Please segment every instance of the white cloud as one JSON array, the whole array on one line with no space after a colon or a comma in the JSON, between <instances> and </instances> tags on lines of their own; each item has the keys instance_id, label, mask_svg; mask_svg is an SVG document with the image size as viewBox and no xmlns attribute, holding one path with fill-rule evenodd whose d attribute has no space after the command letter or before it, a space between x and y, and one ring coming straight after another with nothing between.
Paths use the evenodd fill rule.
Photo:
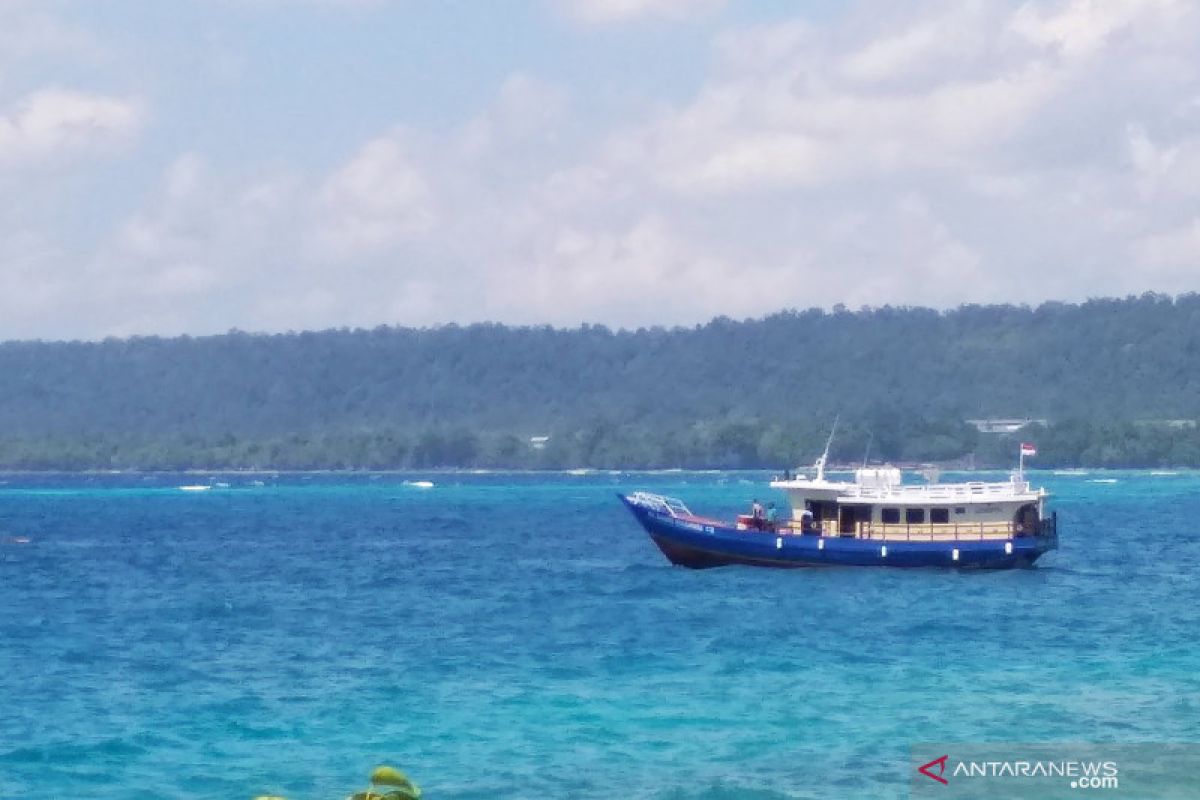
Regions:
<instances>
[{"instance_id":1,"label":"white cloud","mask_svg":"<svg viewBox=\"0 0 1200 800\"><path fill-rule=\"evenodd\" d=\"M26 97L0 118L0 167L26 166L49 164L54 165L78 156L108 152L126 143L136 135L142 126L144 115L142 103L135 98L121 98L61 89L42 89Z\"/></svg>"},{"instance_id":2,"label":"white cloud","mask_svg":"<svg viewBox=\"0 0 1200 800\"><path fill-rule=\"evenodd\" d=\"M639 156L666 184L684 192L818 187L847 180L921 170L958 170L1037 122L1039 113L1070 87L1075 76L1063 66L1038 58L1020 58L1006 52L992 12L971 7L968 13L954 8L942 15L916 21L900 34L883 31L840 57L843 44L836 36L816 37L808 26L758 27L720 40L726 68L690 104L632 133L620 147ZM993 53L992 63L978 64L975 52ZM978 48L963 49L961 41L981 42ZM991 40L983 40L989 25Z\"/></svg>"},{"instance_id":3,"label":"white cloud","mask_svg":"<svg viewBox=\"0 0 1200 800\"><path fill-rule=\"evenodd\" d=\"M212 2L230 6L238 6L257 7L269 10L275 8L293 6L308 6L351 9L371 8L384 6L395 1L393 0L209 0Z\"/></svg>"},{"instance_id":4,"label":"white cloud","mask_svg":"<svg viewBox=\"0 0 1200 800\"><path fill-rule=\"evenodd\" d=\"M518 71L508 75L501 84L495 98L486 109L462 126L458 133L458 145L464 155L471 158L495 157L499 148L505 148L505 160L511 160L516 150L535 144L543 157L545 149L555 144L557 135L570 109L569 95L562 87L532 74ZM545 168L544 158L540 167Z\"/></svg>"},{"instance_id":5,"label":"white cloud","mask_svg":"<svg viewBox=\"0 0 1200 800\"><path fill-rule=\"evenodd\" d=\"M436 222L425 178L415 166L403 133L394 132L371 140L325 174L306 174L285 170L260 170L241 175L220 171L198 153L184 153L164 169L159 188L143 210L127 219L81 277L80 288L93 301L84 313L88 325L108 336L150 332L221 331L233 327L268 329L335 326L348 323L370 325L387 318L424 278L419 269L410 276L395 270L397 247L422 240ZM432 323L430 306L410 309Z\"/></svg>"},{"instance_id":6,"label":"white cloud","mask_svg":"<svg viewBox=\"0 0 1200 800\"><path fill-rule=\"evenodd\" d=\"M64 252L38 232L17 227L8 227L0 238L0 317L4 323L4 330L9 336L26 338L42 334L47 317L53 318L62 313L65 305L72 303L77 287L72 276L64 271Z\"/></svg>"},{"instance_id":7,"label":"white cloud","mask_svg":"<svg viewBox=\"0 0 1200 800\"><path fill-rule=\"evenodd\" d=\"M150 198L145 209L125 220L108 243L88 261L78 280L77 293L88 301L80 313L88 326L105 336L152 332L219 331L238 326L239 320L252 318L262 297L279 295L304 248L299 242L313 222L299 210L310 188L290 173L261 173L242 178L221 174L197 153L185 153L165 168L159 190ZM263 291L274 283L275 290Z\"/></svg>"},{"instance_id":8,"label":"white cloud","mask_svg":"<svg viewBox=\"0 0 1200 800\"><path fill-rule=\"evenodd\" d=\"M551 0L562 10L575 19L586 24L603 25L626 22L637 19L652 18L683 19L707 14L724 5L725 0Z\"/></svg>"},{"instance_id":9,"label":"white cloud","mask_svg":"<svg viewBox=\"0 0 1200 800\"><path fill-rule=\"evenodd\" d=\"M692 323L718 314L755 315L786 306L1023 301L1200 288L1200 236L1193 199L1200 171L1200 8L1164 1L1103 3L928 0L887 10L868 3L824 20L799 18L719 30L688 90L641 105L619 120L596 110L596 89L568 77L523 70L497 76L490 97L450 121L368 129L332 155L305 140L302 126L277 164L184 155L164 169L154 194L110 236L81 273L53 242L61 228L36 226L33 214L0 211L0 232L21 232L4 288L32 279L29 295L69 334L282 329L350 324L467 322L655 324ZM18 103L4 117L15 163L60 163L72 154L104 153L137 133L143 114L75 113ZM695 13L706 5L587 4L594 24ZM615 27L595 36L597 49L620 32ZM711 21L736 16L734 5Z\"/></svg>"},{"instance_id":10,"label":"white cloud","mask_svg":"<svg viewBox=\"0 0 1200 800\"><path fill-rule=\"evenodd\" d=\"M1200 216L1180 228L1147 237L1137 244L1137 250L1143 261L1155 267L1185 268L1190 278L1200 277Z\"/></svg>"},{"instance_id":11,"label":"white cloud","mask_svg":"<svg viewBox=\"0 0 1200 800\"><path fill-rule=\"evenodd\" d=\"M1137 25L1142 25L1157 16L1157 21L1170 23L1184 12L1184 5L1178 0L1069 0L1069 2L1050 4L1027 2L1020 7L1011 19L1010 30L1038 45L1053 47L1067 58L1083 58L1099 52L1111 37Z\"/></svg>"},{"instance_id":12,"label":"white cloud","mask_svg":"<svg viewBox=\"0 0 1200 800\"><path fill-rule=\"evenodd\" d=\"M1200 181L1200 134L1184 136L1173 141L1166 142L1156 141L1141 124L1129 124L1126 131L1129 157L1140 196L1147 201L1164 199L1172 203L1183 201L1193 196L1197 185Z\"/></svg>"},{"instance_id":13,"label":"white cloud","mask_svg":"<svg viewBox=\"0 0 1200 800\"><path fill-rule=\"evenodd\" d=\"M964 301L1021 301L1143 291L1164 273L1139 269L1129 243L1160 226L1168 208L1139 208L1135 186L1152 193L1154 205L1177 209L1193 171L1192 134L1169 145L1154 145L1121 109L1195 128L1195 116L1179 116L1196 95L1195 73L1160 71L1200 46L1195 12L1168 1L1118 4L1028 4L1015 10L1001 3L929 4L901 21L894 12L874 28L860 16L845 26L790 22L724 33L718 41L719 69L691 101L621 133L609 143L610 171L648 177L666 198L641 185L670 223L710 216L715 203L727 208L729 218L701 229L700 237L783 264L789 251L804 253L797 269L808 272L801 292L785 281L774 284L782 303L818 302L955 304ZM1138 251L1143 259L1191 252L1191 228ZM754 247L745 242L773 236L775 247ZM756 212L776 221L774 227L748 218ZM1172 275L1169 289L1179 291L1188 283Z\"/></svg>"},{"instance_id":14,"label":"white cloud","mask_svg":"<svg viewBox=\"0 0 1200 800\"><path fill-rule=\"evenodd\" d=\"M31 0L1 0L0 5L0 82L5 76L6 71L14 65L23 61L42 58L53 58L59 61L77 59L91 62L102 60L106 53L102 44L86 31L65 23L45 8L45 4Z\"/></svg>"},{"instance_id":15,"label":"white cloud","mask_svg":"<svg viewBox=\"0 0 1200 800\"><path fill-rule=\"evenodd\" d=\"M399 134L371 140L346 164L325 180L317 195L316 240L324 250L335 257L349 257L363 255L398 243L428 230L435 219L429 191L425 178L414 165Z\"/></svg>"},{"instance_id":16,"label":"white cloud","mask_svg":"<svg viewBox=\"0 0 1200 800\"><path fill-rule=\"evenodd\" d=\"M849 56L844 62L843 70L848 77L862 81L877 81L894 78L907 72L913 63L921 61L943 44L956 42L959 38L950 36L939 26L926 22L912 27L898 34L873 41Z\"/></svg>"}]
</instances>

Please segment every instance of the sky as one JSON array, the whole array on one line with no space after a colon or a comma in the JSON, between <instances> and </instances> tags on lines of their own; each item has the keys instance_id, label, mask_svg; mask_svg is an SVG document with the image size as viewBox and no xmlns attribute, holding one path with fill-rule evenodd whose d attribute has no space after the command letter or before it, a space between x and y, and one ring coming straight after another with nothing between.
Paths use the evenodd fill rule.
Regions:
<instances>
[{"instance_id":1,"label":"sky","mask_svg":"<svg viewBox=\"0 0 1200 800\"><path fill-rule=\"evenodd\" d=\"M1188 0L913 0L908 3L720 0L0 0L0 339L56 339L478 322L627 327L692 324L717 316L756 317L784 308L1023 302L1200 290L1200 5Z\"/></svg>"}]
</instances>

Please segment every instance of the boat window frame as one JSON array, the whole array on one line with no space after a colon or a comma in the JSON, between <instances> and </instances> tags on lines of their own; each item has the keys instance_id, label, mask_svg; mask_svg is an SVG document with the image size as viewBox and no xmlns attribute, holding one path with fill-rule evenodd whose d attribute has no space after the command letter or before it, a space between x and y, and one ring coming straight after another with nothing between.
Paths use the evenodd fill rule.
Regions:
<instances>
[{"instance_id":1,"label":"boat window frame","mask_svg":"<svg viewBox=\"0 0 1200 800\"><path fill-rule=\"evenodd\" d=\"M904 511L904 523L907 525L920 525L925 524L926 518L926 509L923 507L907 507Z\"/></svg>"},{"instance_id":2,"label":"boat window frame","mask_svg":"<svg viewBox=\"0 0 1200 800\"><path fill-rule=\"evenodd\" d=\"M950 512L949 508L941 507L931 507L929 510L929 520L930 524L949 524L950 518Z\"/></svg>"},{"instance_id":3,"label":"boat window frame","mask_svg":"<svg viewBox=\"0 0 1200 800\"><path fill-rule=\"evenodd\" d=\"M880 507L880 518L881 524L900 524L901 515L899 507Z\"/></svg>"}]
</instances>

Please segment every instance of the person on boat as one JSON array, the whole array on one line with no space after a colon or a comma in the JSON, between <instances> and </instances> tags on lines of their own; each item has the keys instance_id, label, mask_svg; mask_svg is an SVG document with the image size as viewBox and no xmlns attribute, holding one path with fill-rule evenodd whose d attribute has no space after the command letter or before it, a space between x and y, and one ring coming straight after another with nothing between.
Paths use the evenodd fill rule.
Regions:
<instances>
[{"instance_id":1,"label":"person on boat","mask_svg":"<svg viewBox=\"0 0 1200 800\"><path fill-rule=\"evenodd\" d=\"M802 534L810 534L815 532L814 518L813 513L810 509L804 509L801 513L801 530Z\"/></svg>"},{"instance_id":2,"label":"person on boat","mask_svg":"<svg viewBox=\"0 0 1200 800\"><path fill-rule=\"evenodd\" d=\"M777 532L778 513L774 502L770 502L767 507L766 516L767 529L772 532Z\"/></svg>"},{"instance_id":3,"label":"person on boat","mask_svg":"<svg viewBox=\"0 0 1200 800\"><path fill-rule=\"evenodd\" d=\"M762 505L758 499L753 499L751 509L752 527L757 530L763 530L764 524L764 510Z\"/></svg>"}]
</instances>

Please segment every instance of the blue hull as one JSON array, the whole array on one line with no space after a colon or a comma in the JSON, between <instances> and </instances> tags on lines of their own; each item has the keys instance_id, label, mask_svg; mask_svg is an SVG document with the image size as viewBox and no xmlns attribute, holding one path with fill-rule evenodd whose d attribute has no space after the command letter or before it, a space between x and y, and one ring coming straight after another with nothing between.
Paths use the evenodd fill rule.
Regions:
<instances>
[{"instance_id":1,"label":"blue hull","mask_svg":"<svg viewBox=\"0 0 1200 800\"><path fill-rule=\"evenodd\" d=\"M1057 534L1015 537L1007 540L908 541L898 540L880 540L783 534L743 530L702 520L682 519L632 503L622 494L622 500L666 557L674 564L696 569L738 564L782 568L833 566L941 567L995 569L1031 567L1044 552L1057 548Z\"/></svg>"}]
</instances>

